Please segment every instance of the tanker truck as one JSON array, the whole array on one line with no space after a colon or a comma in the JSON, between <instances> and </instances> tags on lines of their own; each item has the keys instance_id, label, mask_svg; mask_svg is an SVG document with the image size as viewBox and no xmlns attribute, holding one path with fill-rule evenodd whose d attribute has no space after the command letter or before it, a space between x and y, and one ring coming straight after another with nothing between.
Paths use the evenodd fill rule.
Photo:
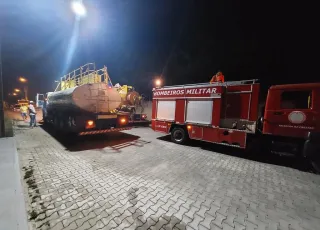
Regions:
<instances>
[{"instance_id":1,"label":"tanker truck","mask_svg":"<svg viewBox=\"0 0 320 230\"><path fill-rule=\"evenodd\" d=\"M76 133L80 135L84 135L99 134L130 129L128 125L129 123L129 114L124 112L115 111L121 103L121 97L115 88L109 86L104 82L99 82L95 83L88 83L61 90L54 92L50 92L45 95L41 94L37 94L36 100L37 104L41 104L41 97L43 97L45 102L43 104L43 118L44 124L52 124L55 129L61 131L69 133Z\"/></svg>"},{"instance_id":2,"label":"tanker truck","mask_svg":"<svg viewBox=\"0 0 320 230\"><path fill-rule=\"evenodd\" d=\"M144 97L137 92L133 86L123 85L122 86L118 83L114 85L121 97L121 103L117 110L118 111L128 112L130 115L129 119L130 118L129 122L132 124L133 122L136 126L138 124L143 125L147 125L150 123L147 119L147 114L144 113Z\"/></svg>"}]
</instances>

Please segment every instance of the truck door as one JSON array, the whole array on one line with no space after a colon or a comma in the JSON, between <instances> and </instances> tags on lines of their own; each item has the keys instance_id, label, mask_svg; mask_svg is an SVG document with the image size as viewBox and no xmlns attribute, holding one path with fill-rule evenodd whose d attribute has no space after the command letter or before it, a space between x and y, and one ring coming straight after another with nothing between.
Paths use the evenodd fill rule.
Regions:
<instances>
[{"instance_id":1,"label":"truck door","mask_svg":"<svg viewBox=\"0 0 320 230\"><path fill-rule=\"evenodd\" d=\"M269 90L266 108L264 117L264 121L263 132L267 134L277 135L281 136L298 137L302 138L306 136L308 132L314 130L316 125L316 112L313 108L313 90Z\"/></svg>"}]
</instances>

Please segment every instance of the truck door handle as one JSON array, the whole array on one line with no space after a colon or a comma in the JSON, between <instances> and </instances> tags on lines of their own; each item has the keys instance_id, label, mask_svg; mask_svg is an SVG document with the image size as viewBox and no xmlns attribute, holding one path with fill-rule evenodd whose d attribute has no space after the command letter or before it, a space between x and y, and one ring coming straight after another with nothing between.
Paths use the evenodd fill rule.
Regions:
<instances>
[{"instance_id":1,"label":"truck door handle","mask_svg":"<svg viewBox=\"0 0 320 230\"><path fill-rule=\"evenodd\" d=\"M274 112L274 115L283 115L285 113L283 112Z\"/></svg>"}]
</instances>

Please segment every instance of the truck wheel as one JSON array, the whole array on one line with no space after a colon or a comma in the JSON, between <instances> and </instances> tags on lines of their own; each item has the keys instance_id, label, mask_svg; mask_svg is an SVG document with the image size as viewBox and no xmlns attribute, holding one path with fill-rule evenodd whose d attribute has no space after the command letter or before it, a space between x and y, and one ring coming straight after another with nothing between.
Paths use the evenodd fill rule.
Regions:
<instances>
[{"instance_id":1,"label":"truck wheel","mask_svg":"<svg viewBox=\"0 0 320 230\"><path fill-rule=\"evenodd\" d=\"M318 174L320 174L320 161L319 160L315 161L313 160L312 159L311 164L313 168L316 172Z\"/></svg>"},{"instance_id":2,"label":"truck wheel","mask_svg":"<svg viewBox=\"0 0 320 230\"><path fill-rule=\"evenodd\" d=\"M45 117L43 120L43 124L44 126L48 126L49 123L48 118Z\"/></svg>"},{"instance_id":3,"label":"truck wheel","mask_svg":"<svg viewBox=\"0 0 320 230\"><path fill-rule=\"evenodd\" d=\"M308 158L313 168L316 172L316 173L320 174L320 155L318 154L317 153L317 149L315 145L311 142L308 140L307 140L304 145L303 151L303 155Z\"/></svg>"},{"instance_id":4,"label":"truck wheel","mask_svg":"<svg viewBox=\"0 0 320 230\"><path fill-rule=\"evenodd\" d=\"M187 133L183 128L177 127L173 129L171 133L171 139L174 143L181 144L185 143L186 142L188 138L188 134Z\"/></svg>"},{"instance_id":5,"label":"truck wheel","mask_svg":"<svg viewBox=\"0 0 320 230\"><path fill-rule=\"evenodd\" d=\"M53 123L55 128L57 129L59 126L59 121L56 115L53 119Z\"/></svg>"},{"instance_id":6,"label":"truck wheel","mask_svg":"<svg viewBox=\"0 0 320 230\"><path fill-rule=\"evenodd\" d=\"M59 122L59 129L63 130L65 125L64 126L64 121L63 117L60 117Z\"/></svg>"}]
</instances>

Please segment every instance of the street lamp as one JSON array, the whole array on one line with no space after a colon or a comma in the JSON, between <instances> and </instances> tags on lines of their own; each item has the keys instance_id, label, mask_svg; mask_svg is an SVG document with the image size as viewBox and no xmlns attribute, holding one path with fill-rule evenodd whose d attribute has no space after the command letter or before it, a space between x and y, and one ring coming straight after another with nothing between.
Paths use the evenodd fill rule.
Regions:
<instances>
[{"instance_id":1,"label":"street lamp","mask_svg":"<svg viewBox=\"0 0 320 230\"><path fill-rule=\"evenodd\" d=\"M12 93L13 96L17 96L17 93Z\"/></svg>"},{"instance_id":2,"label":"street lamp","mask_svg":"<svg viewBox=\"0 0 320 230\"><path fill-rule=\"evenodd\" d=\"M78 18L85 17L87 13L87 11L85 7L82 2L82 0L73 0L71 3L71 7L73 11Z\"/></svg>"},{"instance_id":3,"label":"street lamp","mask_svg":"<svg viewBox=\"0 0 320 230\"><path fill-rule=\"evenodd\" d=\"M14 89L15 92L20 92L22 90L15 88L17 89Z\"/></svg>"},{"instance_id":4,"label":"street lamp","mask_svg":"<svg viewBox=\"0 0 320 230\"><path fill-rule=\"evenodd\" d=\"M27 79L23 77L19 77L19 82L24 83L28 82L27 81Z\"/></svg>"},{"instance_id":5,"label":"street lamp","mask_svg":"<svg viewBox=\"0 0 320 230\"><path fill-rule=\"evenodd\" d=\"M24 87L24 95L26 100L28 100L28 87L26 83L29 81L25 78L21 76L22 77L19 77L18 81L24 84L25 84ZM14 91L19 92L21 91L16 91L16 90Z\"/></svg>"},{"instance_id":6,"label":"street lamp","mask_svg":"<svg viewBox=\"0 0 320 230\"><path fill-rule=\"evenodd\" d=\"M161 79L156 79L155 82L156 87L160 87L162 83Z\"/></svg>"}]
</instances>

